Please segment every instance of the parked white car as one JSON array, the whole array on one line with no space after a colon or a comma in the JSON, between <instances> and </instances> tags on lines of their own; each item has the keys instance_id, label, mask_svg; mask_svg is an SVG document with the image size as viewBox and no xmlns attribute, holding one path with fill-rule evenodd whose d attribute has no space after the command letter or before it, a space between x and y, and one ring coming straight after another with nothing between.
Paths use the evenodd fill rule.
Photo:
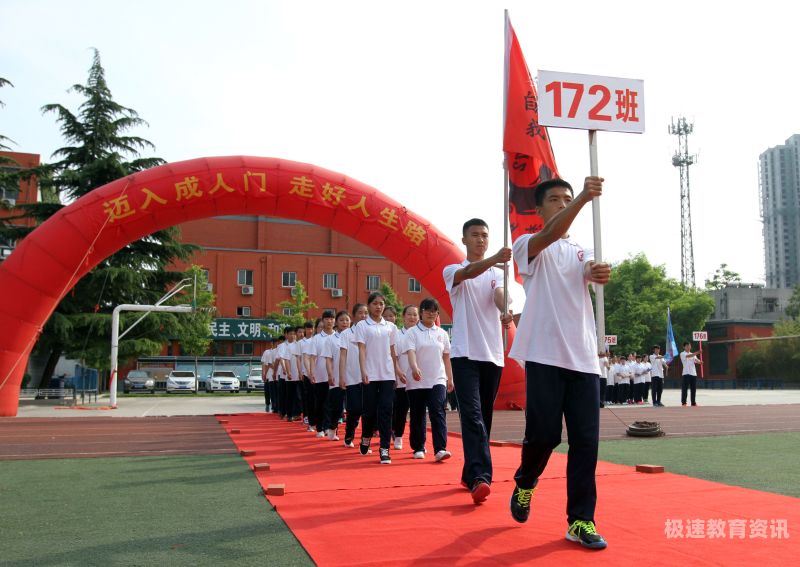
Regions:
<instances>
[{"instance_id":1,"label":"parked white car","mask_svg":"<svg viewBox=\"0 0 800 567\"><path fill-rule=\"evenodd\" d=\"M181 392L197 393L197 383L194 371L174 370L169 373L166 382L166 393Z\"/></svg>"},{"instance_id":2,"label":"parked white car","mask_svg":"<svg viewBox=\"0 0 800 567\"><path fill-rule=\"evenodd\" d=\"M261 367L257 368L251 368L250 373L247 380L246 388L248 392L253 391L263 391L264 385Z\"/></svg>"},{"instance_id":3,"label":"parked white car","mask_svg":"<svg viewBox=\"0 0 800 567\"><path fill-rule=\"evenodd\" d=\"M142 391L148 391L154 394L155 392L155 380L147 371L141 370L131 370L127 375L123 382L123 390L126 394L131 392Z\"/></svg>"},{"instance_id":4,"label":"parked white car","mask_svg":"<svg viewBox=\"0 0 800 567\"><path fill-rule=\"evenodd\" d=\"M240 389L240 382L236 375L233 371L214 371L210 377L205 381L206 391L210 393L217 391L229 391L232 393L238 393Z\"/></svg>"}]
</instances>

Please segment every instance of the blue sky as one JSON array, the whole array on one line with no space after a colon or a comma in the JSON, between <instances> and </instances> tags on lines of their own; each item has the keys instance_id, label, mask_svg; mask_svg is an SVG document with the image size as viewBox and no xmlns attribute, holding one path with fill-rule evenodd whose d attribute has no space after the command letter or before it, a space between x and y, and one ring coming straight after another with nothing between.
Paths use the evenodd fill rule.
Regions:
<instances>
[{"instance_id":1,"label":"blue sky","mask_svg":"<svg viewBox=\"0 0 800 567\"><path fill-rule=\"evenodd\" d=\"M0 74L16 86L0 90L0 132L18 142L14 150L41 154L45 160L63 144L52 115L41 116L40 106L57 101L75 110L80 101L68 86L85 81L93 47L98 47L115 100L136 109L151 127L135 132L156 144L155 154L171 162L205 156L242 154L272 156L317 164L370 184L428 219L457 242L464 219L482 215L492 226L495 247L502 244L502 150L503 8L508 8L532 74L539 69L644 79L647 131L644 135L600 133L599 168L607 183L602 201L604 255L615 262L642 251L675 278L680 278L679 173L670 163L678 141L666 131L671 118L683 114L696 123L689 147L700 156L691 172L695 267L699 285L723 262L749 282L765 280L758 203L758 154L800 131L800 77L794 68L797 6L768 0L755 5L735 2L712 6L684 1L622 4L607 2L319 2L299 1L157 2L4 0L0 32ZM586 132L550 129L561 175L576 184L589 172ZM593 239L589 207L577 219L572 235L589 247Z\"/></svg>"}]
</instances>

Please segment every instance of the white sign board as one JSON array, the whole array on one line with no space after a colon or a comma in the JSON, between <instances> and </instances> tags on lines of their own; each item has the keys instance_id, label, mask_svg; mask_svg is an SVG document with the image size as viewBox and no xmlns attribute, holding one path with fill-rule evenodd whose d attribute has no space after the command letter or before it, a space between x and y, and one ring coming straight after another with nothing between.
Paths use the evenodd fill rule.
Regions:
<instances>
[{"instance_id":1,"label":"white sign board","mask_svg":"<svg viewBox=\"0 0 800 567\"><path fill-rule=\"evenodd\" d=\"M704 331L694 331L692 335L692 337L693 341L698 342L704 342L708 340L708 333Z\"/></svg>"},{"instance_id":2,"label":"white sign board","mask_svg":"<svg viewBox=\"0 0 800 567\"><path fill-rule=\"evenodd\" d=\"M643 81L640 80L538 70L538 108L539 124L544 126L635 133L644 133L644 100Z\"/></svg>"},{"instance_id":3,"label":"white sign board","mask_svg":"<svg viewBox=\"0 0 800 567\"><path fill-rule=\"evenodd\" d=\"M617 335L606 335L604 336L605 340L605 344L609 346L616 346L617 344Z\"/></svg>"}]
</instances>

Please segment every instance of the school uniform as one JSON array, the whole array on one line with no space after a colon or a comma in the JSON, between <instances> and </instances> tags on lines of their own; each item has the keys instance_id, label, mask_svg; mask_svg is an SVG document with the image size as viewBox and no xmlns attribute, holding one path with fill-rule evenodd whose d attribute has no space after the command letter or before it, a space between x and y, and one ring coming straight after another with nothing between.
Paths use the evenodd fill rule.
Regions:
<instances>
[{"instance_id":1,"label":"school uniform","mask_svg":"<svg viewBox=\"0 0 800 567\"><path fill-rule=\"evenodd\" d=\"M290 352L290 343L284 342L279 345L276 351L276 357L278 373L279 407L279 414L281 418L287 417L288 389L287 385L289 376L281 361L285 360L288 366L292 364L292 356Z\"/></svg>"},{"instance_id":2,"label":"school uniform","mask_svg":"<svg viewBox=\"0 0 800 567\"><path fill-rule=\"evenodd\" d=\"M284 343L285 347L283 353L279 356L288 363L289 371L286 380L285 389L286 393L285 404L285 411L287 419L292 421L299 417L302 410L301 385L301 375L298 365L301 354L301 345L296 341L292 343Z\"/></svg>"},{"instance_id":3,"label":"school uniform","mask_svg":"<svg viewBox=\"0 0 800 567\"><path fill-rule=\"evenodd\" d=\"M365 365L361 372L366 375L369 381L364 392L364 412L362 418L362 441L371 438L377 425L380 435L380 448L388 450L391 442L391 427L395 379L394 362L391 355L391 348L396 345L397 327L382 318L377 322L368 317L357 324L354 331L356 343L365 347Z\"/></svg>"},{"instance_id":4,"label":"school uniform","mask_svg":"<svg viewBox=\"0 0 800 567\"><path fill-rule=\"evenodd\" d=\"M561 238L548 246L532 259L528 258L528 241L534 235L523 235L513 243L513 252L526 294L526 302L509 356L526 363L526 424L520 463L514 478L519 489L530 489L536 486L554 448L561 443L562 419L566 422L569 444L567 467L567 518L570 525L576 520L593 521L597 498L595 474L599 440L599 365L594 315L584 270L586 262L593 260L593 252L584 249L570 238Z\"/></svg>"},{"instance_id":5,"label":"school uniform","mask_svg":"<svg viewBox=\"0 0 800 567\"><path fill-rule=\"evenodd\" d=\"M361 378L358 347L355 338L354 328L350 327L341 333L339 338L340 356L342 349L346 351L346 358L345 367L346 371L345 380L346 390L345 394L347 411L345 427L345 436L344 441L346 445L352 443L357 425L363 414L363 395L364 386Z\"/></svg>"},{"instance_id":6,"label":"school uniform","mask_svg":"<svg viewBox=\"0 0 800 567\"><path fill-rule=\"evenodd\" d=\"M272 349L268 349L263 352L261 357L262 369L262 375L264 390L263 390L265 401L265 411L268 413L272 411L272 402L271 391L268 385L271 378Z\"/></svg>"},{"instance_id":7,"label":"school uniform","mask_svg":"<svg viewBox=\"0 0 800 567\"><path fill-rule=\"evenodd\" d=\"M305 337L297 342L301 353L301 366L302 382L299 387L302 401L302 411L304 416L308 422L309 428L313 428L313 413L312 409L314 405L314 384L308 375L306 360L313 356L313 340L317 335L311 337Z\"/></svg>"},{"instance_id":8,"label":"school uniform","mask_svg":"<svg viewBox=\"0 0 800 567\"><path fill-rule=\"evenodd\" d=\"M334 386L329 389L327 399L327 409L324 420L323 426L324 430L336 431L340 420L343 414L343 407L345 392L340 386L339 364L341 352L340 347L340 342L341 332L335 331L331 337L324 344L322 353L316 356L323 357L326 361L330 360L332 364Z\"/></svg>"},{"instance_id":9,"label":"school uniform","mask_svg":"<svg viewBox=\"0 0 800 567\"><path fill-rule=\"evenodd\" d=\"M644 375L645 369L642 363L635 361L631 364L634 377L634 382L633 399L635 403L639 404L643 403L644 380L645 381Z\"/></svg>"},{"instance_id":10,"label":"school uniform","mask_svg":"<svg viewBox=\"0 0 800 567\"><path fill-rule=\"evenodd\" d=\"M642 364L643 368L644 383L643 390L643 402L646 403L648 402L651 380L651 371L652 367L649 360L643 360Z\"/></svg>"},{"instance_id":11,"label":"school uniform","mask_svg":"<svg viewBox=\"0 0 800 567\"><path fill-rule=\"evenodd\" d=\"M694 354L681 351L680 356L682 364L682 374L681 401L682 405L686 405L687 401L687 394L690 389L691 392L691 405L696 406L696 393L697 375L695 362L696 358Z\"/></svg>"},{"instance_id":12,"label":"school uniform","mask_svg":"<svg viewBox=\"0 0 800 567\"><path fill-rule=\"evenodd\" d=\"M395 439L400 438L404 435L409 408L409 399L407 393L406 384L397 379L395 384L393 408L392 434ZM407 355L408 329L402 329L397 334L396 352L398 357L398 365L409 382L411 379L411 371Z\"/></svg>"},{"instance_id":13,"label":"school uniform","mask_svg":"<svg viewBox=\"0 0 800 567\"><path fill-rule=\"evenodd\" d=\"M663 357L660 355L650 354L652 381L652 397L654 405L661 405L661 398L663 390L664 375L667 367Z\"/></svg>"},{"instance_id":14,"label":"school uniform","mask_svg":"<svg viewBox=\"0 0 800 567\"><path fill-rule=\"evenodd\" d=\"M333 337L333 333L327 335L324 331L314 336L309 342L311 343L308 349L309 357L310 355L313 371L313 405L310 403L310 408L311 416L308 422L315 427L318 434L324 432L324 421L327 398L329 387L328 374L324 356L325 346Z\"/></svg>"},{"instance_id":15,"label":"school uniform","mask_svg":"<svg viewBox=\"0 0 800 567\"><path fill-rule=\"evenodd\" d=\"M503 287L503 270L493 267L473 278L453 284L456 272L469 265L466 259L463 263L447 265L443 270L443 279L453 307L453 320L451 350L451 362L461 428L464 459L461 480L472 489L480 481L491 485L493 469L489 444L494 406L504 363L504 357L500 313L494 302L495 289Z\"/></svg>"},{"instance_id":16,"label":"school uniform","mask_svg":"<svg viewBox=\"0 0 800 567\"><path fill-rule=\"evenodd\" d=\"M407 331L407 339L403 344L404 352L414 351L416 359L422 378L417 382L409 372L406 386L410 408L410 432L409 441L413 452L425 451L426 435L426 409L430 417L434 454L447 449L447 428L445 408L447 389L447 377L442 355L450 353L451 347L448 334L436 324L429 328L420 322Z\"/></svg>"},{"instance_id":17,"label":"school uniform","mask_svg":"<svg viewBox=\"0 0 800 567\"><path fill-rule=\"evenodd\" d=\"M600 407L605 407L607 384L607 380L609 368L610 365L607 357L599 358L600 374Z\"/></svg>"}]
</instances>

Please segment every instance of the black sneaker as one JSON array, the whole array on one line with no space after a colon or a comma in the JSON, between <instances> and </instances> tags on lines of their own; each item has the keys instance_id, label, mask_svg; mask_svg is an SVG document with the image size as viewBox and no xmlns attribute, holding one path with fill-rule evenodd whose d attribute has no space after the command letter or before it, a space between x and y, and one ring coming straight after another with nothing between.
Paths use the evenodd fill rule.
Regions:
<instances>
[{"instance_id":1,"label":"black sneaker","mask_svg":"<svg viewBox=\"0 0 800 567\"><path fill-rule=\"evenodd\" d=\"M361 455L367 455L371 453L370 447L370 443L371 439L369 438L362 438L360 444L359 443L359 448Z\"/></svg>"},{"instance_id":2,"label":"black sneaker","mask_svg":"<svg viewBox=\"0 0 800 567\"><path fill-rule=\"evenodd\" d=\"M535 490L535 487L530 489L523 489L517 486L516 485L512 493L510 503L510 509L512 517L519 523L524 523L529 519L531 499Z\"/></svg>"},{"instance_id":3,"label":"black sneaker","mask_svg":"<svg viewBox=\"0 0 800 567\"><path fill-rule=\"evenodd\" d=\"M566 535L566 539L570 541L579 543L584 547L592 549L606 549L607 543L602 536L597 533L594 522L590 521L576 520L570 526Z\"/></svg>"},{"instance_id":4,"label":"black sneaker","mask_svg":"<svg viewBox=\"0 0 800 567\"><path fill-rule=\"evenodd\" d=\"M391 464L391 460L389 452L389 449L385 448L380 448L379 452L380 456L380 464Z\"/></svg>"}]
</instances>

